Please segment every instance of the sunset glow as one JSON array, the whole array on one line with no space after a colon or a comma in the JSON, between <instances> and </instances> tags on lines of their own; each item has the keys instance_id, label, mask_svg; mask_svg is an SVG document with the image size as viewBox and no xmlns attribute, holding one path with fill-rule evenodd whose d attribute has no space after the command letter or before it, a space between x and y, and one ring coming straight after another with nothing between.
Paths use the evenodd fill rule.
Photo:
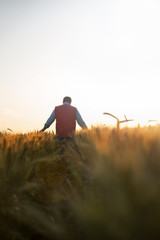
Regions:
<instances>
[{"instance_id":1,"label":"sunset glow","mask_svg":"<svg viewBox=\"0 0 160 240\"><path fill-rule=\"evenodd\" d=\"M160 33L159 29L160 17L160 3L156 0L111 0L62 1L19 1L13 2L8 0L0 2L0 25L2 30L0 34L0 61L1 65L0 78L0 87L1 91L0 98L0 131L6 131L8 127L15 131L24 132L37 130L41 129L56 105L60 105L64 96L71 96L73 105L77 108L88 126L100 124L115 126L116 120L102 113L108 112L123 120L125 114L129 120L134 118L135 122L125 123L124 126L149 125L148 120L160 120L159 104L160 100L159 89L160 73L159 69L160 63ZM149 124L157 124L156 121ZM49 129L54 130L54 126Z\"/></svg>"}]
</instances>

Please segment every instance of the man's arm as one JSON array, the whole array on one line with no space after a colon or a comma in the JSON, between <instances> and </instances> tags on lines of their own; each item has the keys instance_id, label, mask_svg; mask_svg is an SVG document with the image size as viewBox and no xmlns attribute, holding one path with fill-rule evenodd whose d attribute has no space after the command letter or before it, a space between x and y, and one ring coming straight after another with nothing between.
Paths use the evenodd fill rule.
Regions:
<instances>
[{"instance_id":1,"label":"man's arm","mask_svg":"<svg viewBox=\"0 0 160 240\"><path fill-rule=\"evenodd\" d=\"M42 130L40 131L43 132L48 128L50 127L50 125L54 122L55 118L55 111L54 109L52 113L46 122Z\"/></svg>"},{"instance_id":2,"label":"man's arm","mask_svg":"<svg viewBox=\"0 0 160 240\"><path fill-rule=\"evenodd\" d=\"M81 116L78 110L76 112L76 119L78 123L81 127L83 129L87 129L88 128Z\"/></svg>"}]
</instances>

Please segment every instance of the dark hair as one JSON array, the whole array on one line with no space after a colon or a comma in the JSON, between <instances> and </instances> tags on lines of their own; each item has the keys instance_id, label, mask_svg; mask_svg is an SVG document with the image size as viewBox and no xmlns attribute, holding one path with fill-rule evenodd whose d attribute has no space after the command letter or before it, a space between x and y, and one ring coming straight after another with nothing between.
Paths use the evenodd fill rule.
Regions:
<instances>
[{"instance_id":1,"label":"dark hair","mask_svg":"<svg viewBox=\"0 0 160 240\"><path fill-rule=\"evenodd\" d=\"M72 101L73 100L69 97L67 96L63 98L63 103L66 102L71 103Z\"/></svg>"}]
</instances>

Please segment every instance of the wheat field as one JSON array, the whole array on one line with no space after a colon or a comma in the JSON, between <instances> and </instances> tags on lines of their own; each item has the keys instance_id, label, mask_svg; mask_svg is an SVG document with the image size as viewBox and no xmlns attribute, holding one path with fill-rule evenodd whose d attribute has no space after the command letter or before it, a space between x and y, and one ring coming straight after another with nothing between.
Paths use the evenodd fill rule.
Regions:
<instances>
[{"instance_id":1,"label":"wheat field","mask_svg":"<svg viewBox=\"0 0 160 240\"><path fill-rule=\"evenodd\" d=\"M48 240L86 240L102 239L117 240L121 239L138 240L160 239L160 127L126 128L120 129L119 131L102 126L98 126L84 131L80 131L68 141L60 141L51 133L41 133L33 132L25 134L14 134L0 133L0 238L4 240L29 240L33 239Z\"/></svg>"}]
</instances>

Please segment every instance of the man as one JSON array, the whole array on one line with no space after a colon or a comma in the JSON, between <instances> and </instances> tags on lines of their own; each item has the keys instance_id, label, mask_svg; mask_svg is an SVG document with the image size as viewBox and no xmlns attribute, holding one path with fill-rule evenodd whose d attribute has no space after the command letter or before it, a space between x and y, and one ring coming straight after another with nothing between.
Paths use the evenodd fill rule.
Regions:
<instances>
[{"instance_id":1,"label":"man","mask_svg":"<svg viewBox=\"0 0 160 240\"><path fill-rule=\"evenodd\" d=\"M75 107L71 106L71 102L72 102L71 98L67 96L68 97L64 97L63 102L63 104L59 106L56 106L54 110L50 116L45 124L43 129L41 130L42 132L49 128L52 123L56 120L56 135L61 138L67 138L71 136L71 134L75 132L76 128L76 120L82 129L87 129L87 127L81 116L79 112Z\"/></svg>"}]
</instances>

